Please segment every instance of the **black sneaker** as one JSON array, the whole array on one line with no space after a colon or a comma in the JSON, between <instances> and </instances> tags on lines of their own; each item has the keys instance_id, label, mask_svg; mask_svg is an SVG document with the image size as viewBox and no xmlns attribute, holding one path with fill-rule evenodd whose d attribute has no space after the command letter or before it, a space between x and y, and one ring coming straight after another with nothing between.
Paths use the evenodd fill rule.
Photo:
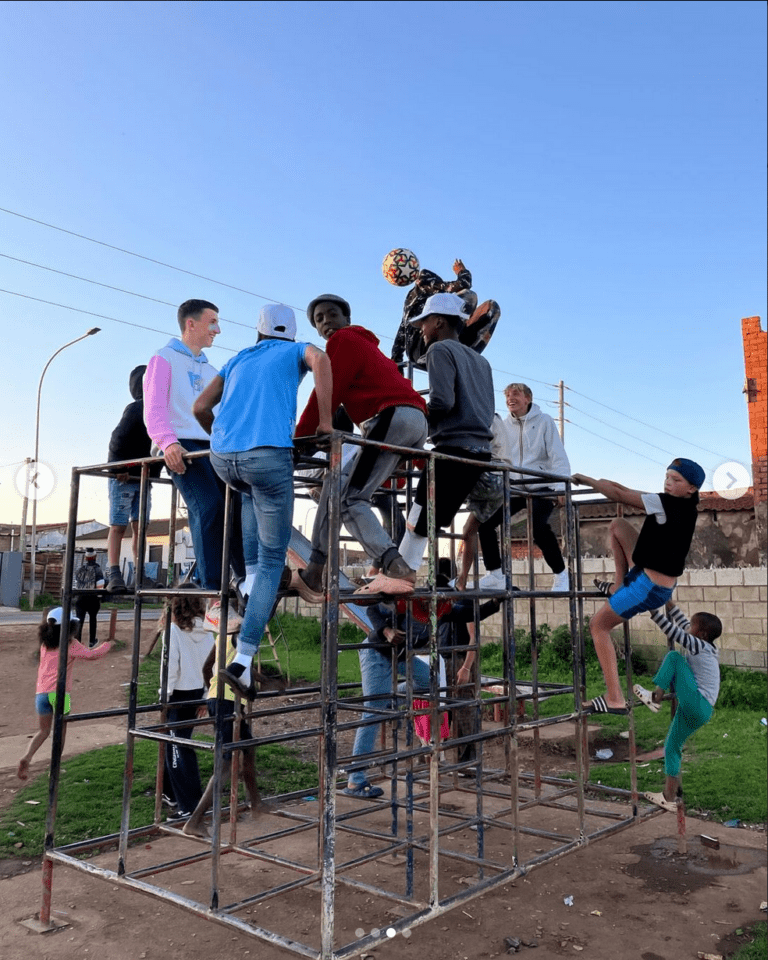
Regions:
<instances>
[{"instance_id":1,"label":"black sneaker","mask_svg":"<svg viewBox=\"0 0 768 960\"><path fill-rule=\"evenodd\" d=\"M231 664L219 671L219 678L225 682L242 696L248 700L252 700L256 699L258 693L255 686L252 682L246 684L246 675L245 668L240 664ZM247 676L250 680L250 672Z\"/></svg>"}]
</instances>

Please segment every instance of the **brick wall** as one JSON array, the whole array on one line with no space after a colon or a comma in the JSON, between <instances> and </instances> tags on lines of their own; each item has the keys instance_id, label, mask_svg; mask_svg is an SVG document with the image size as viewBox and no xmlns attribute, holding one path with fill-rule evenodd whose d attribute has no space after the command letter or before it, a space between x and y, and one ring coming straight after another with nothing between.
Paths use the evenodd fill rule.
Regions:
<instances>
[{"instance_id":1,"label":"brick wall","mask_svg":"<svg viewBox=\"0 0 768 960\"><path fill-rule=\"evenodd\" d=\"M759 316L742 319L742 330L746 380L745 389L748 407L751 447L753 463L753 482L757 502L765 503L768 497L768 334L762 330Z\"/></svg>"},{"instance_id":2,"label":"brick wall","mask_svg":"<svg viewBox=\"0 0 768 960\"><path fill-rule=\"evenodd\" d=\"M674 599L688 616L698 611L708 611L718 616L723 623L723 634L718 644L723 664L766 671L768 666L768 572L765 567L728 568L686 571L679 579ZM654 625L646 613L630 620L630 634L633 648L644 654L650 663L660 662L666 650L666 639ZM543 599L536 602L537 622L555 627L568 621L568 603L561 599ZM592 589L592 578L612 580L613 570L611 558L594 558L582 560L584 589ZM549 589L552 574L542 561L535 561L536 584L539 589ZM484 634L490 637L492 632L501 636L501 618L490 618L484 624ZM519 586L527 572L527 564L513 562L513 575ZM520 627L528 624L526 604L518 603L516 613ZM585 616L592 615L604 601L587 599L584 603ZM618 627L615 635L620 636L622 631Z\"/></svg>"}]
</instances>

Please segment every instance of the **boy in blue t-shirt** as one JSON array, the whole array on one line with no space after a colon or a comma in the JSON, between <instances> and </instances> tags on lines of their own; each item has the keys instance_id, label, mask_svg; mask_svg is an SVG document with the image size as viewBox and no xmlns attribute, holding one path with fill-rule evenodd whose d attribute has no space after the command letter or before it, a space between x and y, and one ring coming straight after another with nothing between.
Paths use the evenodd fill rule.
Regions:
<instances>
[{"instance_id":1,"label":"boy in blue t-shirt","mask_svg":"<svg viewBox=\"0 0 768 960\"><path fill-rule=\"evenodd\" d=\"M259 313L257 344L240 352L223 367L193 404L193 414L211 437L211 463L218 476L241 494L243 543L247 575L241 592L248 597L235 659L220 674L225 681L251 700L256 692L250 678L250 665L257 652L277 593L291 531L293 508L293 434L296 423L297 389L308 369L313 372L319 411L318 433L331 433L332 378L330 362L326 354L308 343L295 343L296 323L293 309L281 304L267 304Z\"/></svg>"}]
</instances>

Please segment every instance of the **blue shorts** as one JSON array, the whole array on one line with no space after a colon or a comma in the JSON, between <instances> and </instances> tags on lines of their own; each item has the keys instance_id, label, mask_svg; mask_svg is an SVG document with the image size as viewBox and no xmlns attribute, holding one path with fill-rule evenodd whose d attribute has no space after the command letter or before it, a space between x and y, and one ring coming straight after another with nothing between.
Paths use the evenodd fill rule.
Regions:
<instances>
[{"instance_id":1,"label":"blue shorts","mask_svg":"<svg viewBox=\"0 0 768 960\"><path fill-rule=\"evenodd\" d=\"M140 481L130 481L122 482L113 477L109 481L109 526L127 526L130 521L137 521L139 516L140 488ZM148 489L147 498L147 517L149 516L151 496Z\"/></svg>"},{"instance_id":2,"label":"blue shorts","mask_svg":"<svg viewBox=\"0 0 768 960\"><path fill-rule=\"evenodd\" d=\"M35 703L37 715L42 715L53 714L55 708L56 696L56 691L53 692L36 694L36 701ZM71 706L70 699L70 694L65 694L64 710L64 714L69 714Z\"/></svg>"},{"instance_id":3,"label":"blue shorts","mask_svg":"<svg viewBox=\"0 0 768 960\"><path fill-rule=\"evenodd\" d=\"M634 566L627 574L621 587L608 600L611 609L619 616L627 621L639 613L660 609L671 597L674 589L660 586L651 581L642 569Z\"/></svg>"}]
</instances>

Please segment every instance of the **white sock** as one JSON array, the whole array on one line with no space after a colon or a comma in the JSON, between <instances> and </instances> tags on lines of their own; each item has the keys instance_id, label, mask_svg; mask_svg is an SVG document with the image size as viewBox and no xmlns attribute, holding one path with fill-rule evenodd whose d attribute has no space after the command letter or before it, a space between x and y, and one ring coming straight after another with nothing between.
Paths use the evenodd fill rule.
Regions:
<instances>
[{"instance_id":1,"label":"white sock","mask_svg":"<svg viewBox=\"0 0 768 960\"><path fill-rule=\"evenodd\" d=\"M412 506L407 518L407 531L414 532L416 524L417 523L422 511L422 506L415 503Z\"/></svg>"},{"instance_id":2,"label":"white sock","mask_svg":"<svg viewBox=\"0 0 768 960\"><path fill-rule=\"evenodd\" d=\"M419 536L409 530L407 530L399 546L398 550L401 556L411 569L416 571L420 568L428 541L427 537Z\"/></svg>"},{"instance_id":3,"label":"white sock","mask_svg":"<svg viewBox=\"0 0 768 960\"><path fill-rule=\"evenodd\" d=\"M240 589L243 596L248 597L252 591L256 580L256 571L251 572L247 570L246 575Z\"/></svg>"},{"instance_id":4,"label":"white sock","mask_svg":"<svg viewBox=\"0 0 768 960\"><path fill-rule=\"evenodd\" d=\"M247 669L250 669L251 663L253 658L252 654L239 651L230 663L235 664L239 664L243 666Z\"/></svg>"}]
</instances>

